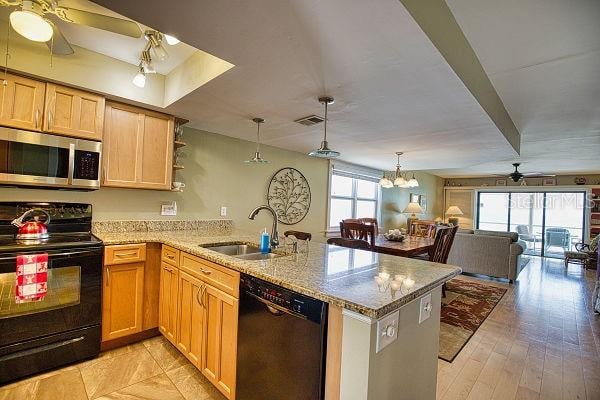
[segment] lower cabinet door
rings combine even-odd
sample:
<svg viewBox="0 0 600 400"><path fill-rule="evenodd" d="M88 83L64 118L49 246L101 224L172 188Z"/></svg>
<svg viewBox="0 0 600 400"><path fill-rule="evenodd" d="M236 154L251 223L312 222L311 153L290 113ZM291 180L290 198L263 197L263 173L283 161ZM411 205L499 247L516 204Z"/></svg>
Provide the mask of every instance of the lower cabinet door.
<svg viewBox="0 0 600 400"><path fill-rule="evenodd" d="M235 399L236 370L237 358L237 340L239 301L235 298L207 284L203 297L203 303L205 307L204 348L201 370L210 382L214 385L229 399Z"/></svg>
<svg viewBox="0 0 600 400"><path fill-rule="evenodd" d="M144 262L115 265L109 265L104 267L103 276L103 298L102 321L102 341L110 340L140 332L142 332L144 268Z"/></svg>
<svg viewBox="0 0 600 400"><path fill-rule="evenodd" d="M179 270L175 267L163 262L162 261L160 272L159 312L159 330L169 341L175 345L177 344L177 319L178 283Z"/></svg>
<svg viewBox="0 0 600 400"><path fill-rule="evenodd" d="M196 367L200 368L202 355L202 345L204 337L204 312L202 295L206 289L206 285L200 280L182 271L179 274L178 301L178 308L177 347Z"/></svg>

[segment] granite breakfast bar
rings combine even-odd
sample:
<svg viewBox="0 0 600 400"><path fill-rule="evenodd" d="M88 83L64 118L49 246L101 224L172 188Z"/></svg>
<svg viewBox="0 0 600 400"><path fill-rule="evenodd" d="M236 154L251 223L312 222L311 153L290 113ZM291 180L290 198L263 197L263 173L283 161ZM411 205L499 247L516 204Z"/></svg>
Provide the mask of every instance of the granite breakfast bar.
<svg viewBox="0 0 600 400"><path fill-rule="evenodd" d="M159 243L217 264L329 303L329 316L327 346L326 400L383 399L435 399L438 343L442 284L461 272L457 267L315 243L300 247L300 252L296 254L284 246L276 251L282 254L272 259L255 261L245 260L215 252L205 247L227 244L256 244L256 236L235 232L226 225L204 229L197 227L166 231L154 230L107 229L97 224L95 233L107 246L137 243ZM424 313L430 317L423 318Z"/></svg>

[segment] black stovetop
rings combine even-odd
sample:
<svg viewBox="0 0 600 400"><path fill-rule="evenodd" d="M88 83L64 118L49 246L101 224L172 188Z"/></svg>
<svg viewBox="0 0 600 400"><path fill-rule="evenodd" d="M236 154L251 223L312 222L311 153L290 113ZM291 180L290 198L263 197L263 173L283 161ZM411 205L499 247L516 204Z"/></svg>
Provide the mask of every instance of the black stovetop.
<svg viewBox="0 0 600 400"><path fill-rule="evenodd" d="M102 241L90 233L69 233L67 234L53 233L47 239L25 240L18 240L12 235L0 235L0 253L10 252L31 251L58 249L64 249L80 247L92 247L101 245Z"/></svg>
<svg viewBox="0 0 600 400"><path fill-rule="evenodd" d="M0 253L30 251L37 251L55 249L101 246L102 241L91 234L92 216L92 205L81 203L35 202L0 202ZM49 235L48 239L32 240L16 240L17 228L11 222L26 211L32 209L43 210L49 214L51 218L47 225Z"/></svg>

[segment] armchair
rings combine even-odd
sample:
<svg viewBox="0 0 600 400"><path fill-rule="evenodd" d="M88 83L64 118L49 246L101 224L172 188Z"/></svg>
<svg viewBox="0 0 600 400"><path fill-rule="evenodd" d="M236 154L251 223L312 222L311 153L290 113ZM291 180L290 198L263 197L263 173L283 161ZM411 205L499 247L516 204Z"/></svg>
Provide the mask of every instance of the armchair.
<svg viewBox="0 0 600 400"><path fill-rule="evenodd" d="M568 267L568 263L575 263L582 264L586 269L591 268L598 262L598 242L600 238L600 235L597 235L589 244L581 243L574 244L576 251L565 251L565 267Z"/></svg>

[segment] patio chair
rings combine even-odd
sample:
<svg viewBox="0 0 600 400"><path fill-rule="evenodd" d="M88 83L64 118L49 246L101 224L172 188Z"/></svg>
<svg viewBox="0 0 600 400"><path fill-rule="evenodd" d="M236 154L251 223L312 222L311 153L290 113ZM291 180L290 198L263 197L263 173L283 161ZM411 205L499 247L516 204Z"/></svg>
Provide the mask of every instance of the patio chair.
<svg viewBox="0 0 600 400"><path fill-rule="evenodd" d="M598 246L598 242L600 238L600 235L598 235L588 244L583 243L579 243L575 244L576 251L565 251L565 267L568 268L568 263L575 263L582 264L585 269L592 268L597 263L598 253L597 254Z"/></svg>
<svg viewBox="0 0 600 400"><path fill-rule="evenodd" d="M527 250L529 250L529 243L533 243L533 251L537 250L536 249L537 238L530 230L529 226L527 225L517 225L516 230L519 236L519 239L525 242L526 242Z"/></svg>
<svg viewBox="0 0 600 400"><path fill-rule="evenodd" d="M569 230L565 228L555 227L551 227L546 229L545 236L545 243L544 248L546 253L550 247L558 247L562 248L564 252L568 251L570 246L570 241L571 235Z"/></svg>

